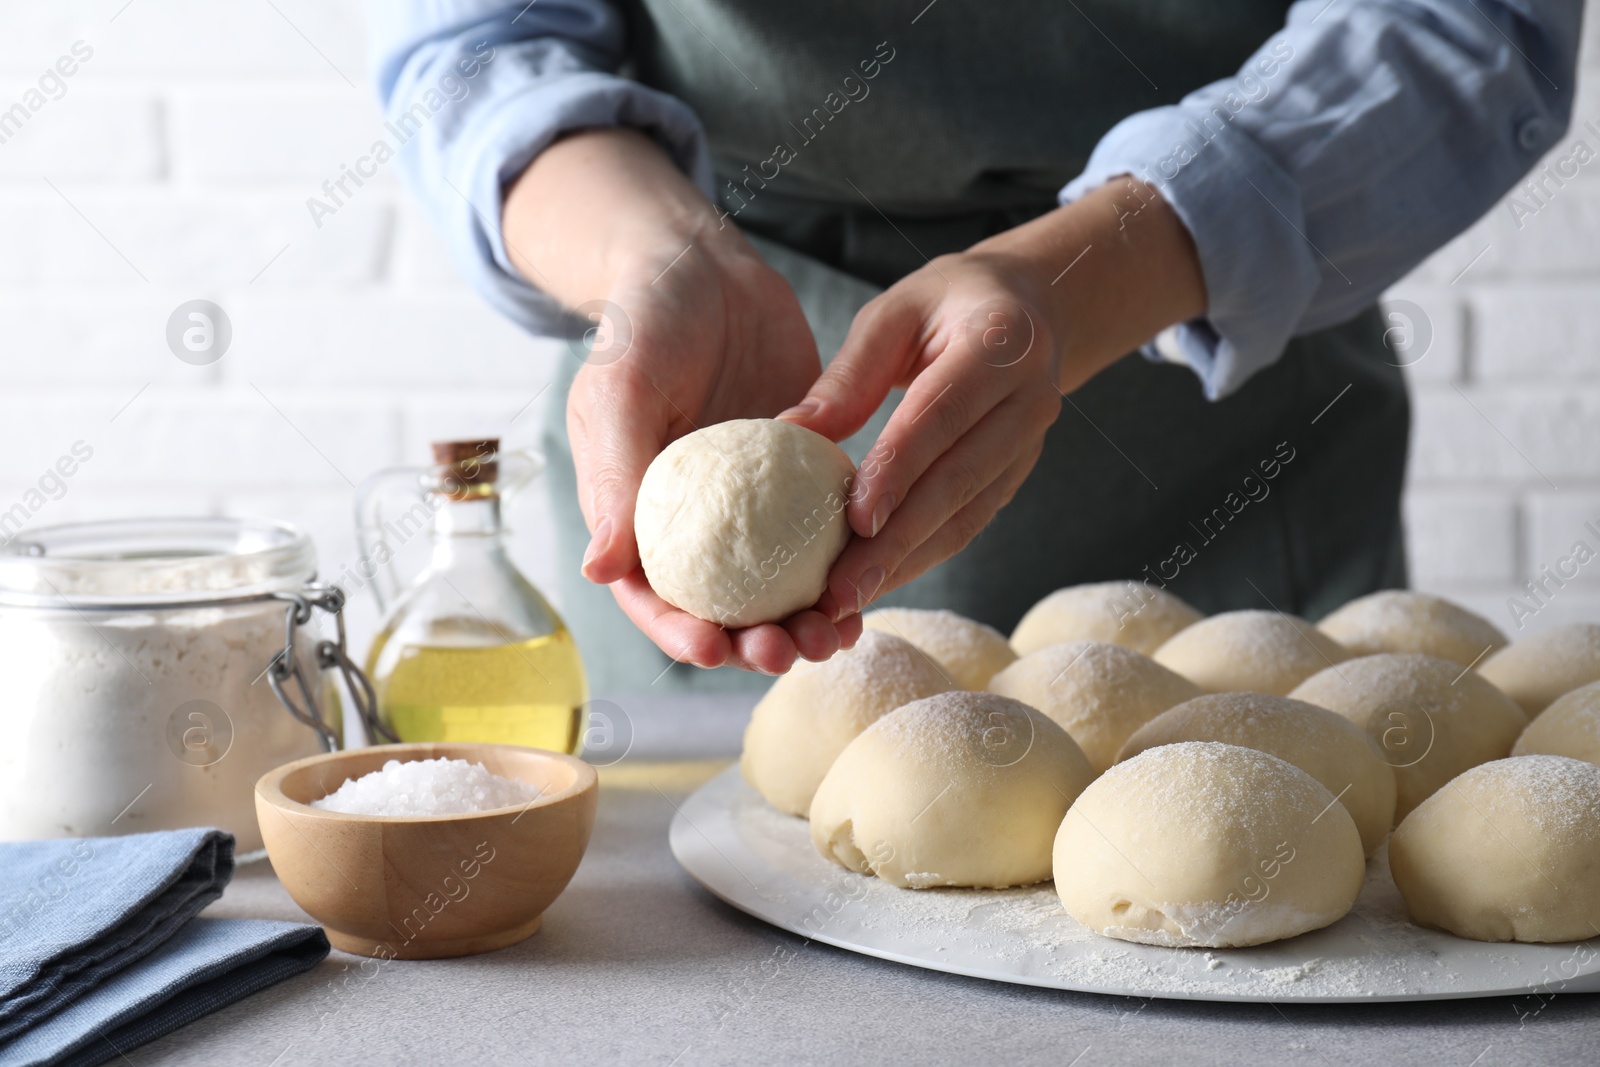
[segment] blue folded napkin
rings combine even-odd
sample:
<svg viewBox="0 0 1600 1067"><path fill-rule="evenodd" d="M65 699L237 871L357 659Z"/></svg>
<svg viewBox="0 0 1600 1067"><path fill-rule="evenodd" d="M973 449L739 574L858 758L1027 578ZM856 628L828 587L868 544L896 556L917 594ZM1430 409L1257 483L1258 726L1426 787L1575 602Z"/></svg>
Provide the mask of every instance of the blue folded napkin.
<svg viewBox="0 0 1600 1067"><path fill-rule="evenodd" d="M0 1048L0 1067L44 1066L83 1067L104 1063L279 981L310 970L329 953L329 943L319 926L261 920L195 919L147 957L132 964Z"/></svg>
<svg viewBox="0 0 1600 1067"><path fill-rule="evenodd" d="M0 1067L16 1064L99 1063L277 981L315 966L329 951L320 927L238 920L194 920L197 913L220 896L233 871L233 836L218 830L194 829L102 838L0 844Z"/></svg>
<svg viewBox="0 0 1600 1067"><path fill-rule="evenodd" d="M168 939L203 908L219 898L233 871L232 835L204 828L93 839L31 841L0 845L0 1043L10 1039Z"/></svg>

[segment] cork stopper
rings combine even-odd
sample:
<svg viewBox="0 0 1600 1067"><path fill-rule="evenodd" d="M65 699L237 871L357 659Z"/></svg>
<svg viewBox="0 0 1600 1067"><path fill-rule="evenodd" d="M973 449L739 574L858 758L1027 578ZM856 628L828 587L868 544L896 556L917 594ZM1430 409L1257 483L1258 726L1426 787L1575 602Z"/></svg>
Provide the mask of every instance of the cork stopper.
<svg viewBox="0 0 1600 1067"><path fill-rule="evenodd" d="M432 446L435 464L444 469L441 473L441 481L451 499L461 500L493 494L499 467L495 459L499 450L499 438L471 440L434 442Z"/></svg>

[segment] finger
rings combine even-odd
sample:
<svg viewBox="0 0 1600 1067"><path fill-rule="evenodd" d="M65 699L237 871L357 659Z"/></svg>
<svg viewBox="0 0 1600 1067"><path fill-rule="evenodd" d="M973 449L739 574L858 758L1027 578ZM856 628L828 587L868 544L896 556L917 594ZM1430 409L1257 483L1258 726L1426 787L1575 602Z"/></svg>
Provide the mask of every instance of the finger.
<svg viewBox="0 0 1600 1067"><path fill-rule="evenodd" d="M798 656L793 640L783 626L776 623L765 623L727 632L733 647L733 656L727 665L768 675L782 675L792 667Z"/></svg>
<svg viewBox="0 0 1600 1067"><path fill-rule="evenodd" d="M610 584L629 574L639 565L633 518L639 485L647 468L671 435L673 411L653 384L640 373L619 365L588 367L581 371L568 406L568 425L577 482L579 503L592 536L581 569L586 578L600 584Z"/></svg>
<svg viewBox="0 0 1600 1067"><path fill-rule="evenodd" d="M856 612L853 597L848 604L840 604L831 589L825 589L813 610L822 615L824 619L835 620L832 625L839 636L841 650L850 649L858 640L862 629L861 616Z"/></svg>
<svg viewBox="0 0 1600 1067"><path fill-rule="evenodd" d="M650 587L640 567L609 585L613 595L628 618L659 647L676 661L706 668L720 666L735 653L729 636L721 627L691 615L665 602Z"/></svg>
<svg viewBox="0 0 1600 1067"><path fill-rule="evenodd" d="M841 640L841 650L847 650L853 648L859 640L864 629L864 620L860 614L852 614L839 621L835 624Z"/></svg>
<svg viewBox="0 0 1600 1067"><path fill-rule="evenodd" d="M835 600L831 591L825 587L813 609L831 620L841 613L837 610L839 606Z"/></svg>
<svg viewBox="0 0 1600 1067"><path fill-rule="evenodd" d="M814 662L824 661L836 653L841 648L841 637L838 629L829 617L816 610L800 611L781 623L789 634L799 655L805 659Z"/></svg>
<svg viewBox="0 0 1600 1067"><path fill-rule="evenodd" d="M854 531L864 537L872 537L882 529L929 467L1005 398L1022 388L1037 390L1040 384L1029 356L1036 362L1044 355L1025 350L1026 354L1002 365L961 326L947 339L929 367L917 376L862 463L852 487L846 514ZM1032 326L1015 331L1026 336L1020 343L1032 343ZM1031 322L1019 308L1009 321Z"/></svg>
<svg viewBox="0 0 1600 1067"><path fill-rule="evenodd" d="M900 565L885 584L884 592L905 585L961 551L979 534L1002 508L1010 502L1031 471L1042 448L1042 439L1039 446L1022 457L915 549Z"/></svg>
<svg viewBox="0 0 1600 1067"><path fill-rule="evenodd" d="M854 593L875 584L874 596L884 591L883 577L897 572L908 556L1011 467L1022 454L1037 446L1039 435L1027 431L1044 413L1029 410L1048 402L1018 395L988 412L980 422L930 465L921 478L909 490L909 497L874 537L852 539L831 570L829 588L836 603L855 610L861 606Z"/></svg>
<svg viewBox="0 0 1600 1067"><path fill-rule="evenodd" d="M842 631L859 630L845 623L835 624L817 610L804 610L778 624L764 624L728 632L735 652L726 665L768 674L782 674L791 669L797 659L803 658L816 662L828 659L842 647ZM851 639L852 643L859 637L858 631Z"/></svg>
<svg viewBox="0 0 1600 1067"><path fill-rule="evenodd" d="M897 285L867 304L856 314L843 345L809 390L805 398L779 416L838 442L863 427L905 372L923 322L923 302L914 290Z"/></svg>

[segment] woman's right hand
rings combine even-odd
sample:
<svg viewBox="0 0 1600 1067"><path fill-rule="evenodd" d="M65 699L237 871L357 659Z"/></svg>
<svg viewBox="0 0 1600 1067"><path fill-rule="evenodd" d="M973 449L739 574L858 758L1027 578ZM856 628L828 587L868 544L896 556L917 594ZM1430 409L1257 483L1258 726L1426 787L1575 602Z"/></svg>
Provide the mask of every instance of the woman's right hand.
<svg viewBox="0 0 1600 1067"><path fill-rule="evenodd" d="M586 578L610 587L629 618L673 659L706 667L728 664L773 674L788 670L798 655L818 661L855 642L862 624L855 614L836 623L825 613L808 609L778 623L730 631L674 608L653 593L641 567L632 523L637 492L647 466L668 443L696 428L735 418L773 417L800 400L821 372L815 342L791 287L683 175L655 142L632 130L606 128L571 134L543 151L507 191L503 223L508 252L525 279L593 320L599 332L569 392L567 419L577 476L579 501L592 538L582 567Z"/></svg>

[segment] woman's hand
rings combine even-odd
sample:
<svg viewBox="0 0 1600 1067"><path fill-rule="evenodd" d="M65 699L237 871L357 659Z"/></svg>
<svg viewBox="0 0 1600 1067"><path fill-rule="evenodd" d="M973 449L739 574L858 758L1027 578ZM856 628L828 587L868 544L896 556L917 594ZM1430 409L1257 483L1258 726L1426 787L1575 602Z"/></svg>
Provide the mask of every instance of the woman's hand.
<svg viewBox="0 0 1600 1067"><path fill-rule="evenodd" d="M861 620L803 611L780 623L729 631L674 608L653 593L640 564L633 523L637 492L647 466L669 442L696 428L733 418L772 417L802 397L821 371L815 342L791 288L683 176L655 143L632 131L611 129L581 132L546 149L508 192L504 216L508 248L524 276L571 307L590 312L598 332L569 393L567 416L582 510L592 536L582 570L591 581L608 584L628 617L672 658L705 667L727 664L781 674L800 656L819 661L857 640Z"/></svg>
<svg viewBox="0 0 1600 1067"><path fill-rule="evenodd" d="M843 348L806 400L784 416L835 439L856 431L894 386L906 388L906 394L862 464L845 513L856 535L832 570L830 612L857 611L880 593L904 584L962 549L1013 496L1035 464L1060 405L1057 341L1045 309L1045 294L1023 265L1005 257L973 251L936 259L865 306L856 317Z"/></svg>
<svg viewBox="0 0 1600 1067"><path fill-rule="evenodd" d="M843 347L804 401L781 416L837 440L857 431L896 386L907 392L859 470L846 513L855 535L834 567L819 609L835 620L860 611L880 594L904 584L964 548L1011 498L1031 472L1065 395L1166 326L1203 313L1205 290L1191 239L1172 210L1152 188L1126 179L961 253L938 258L896 284L859 311Z"/></svg>

